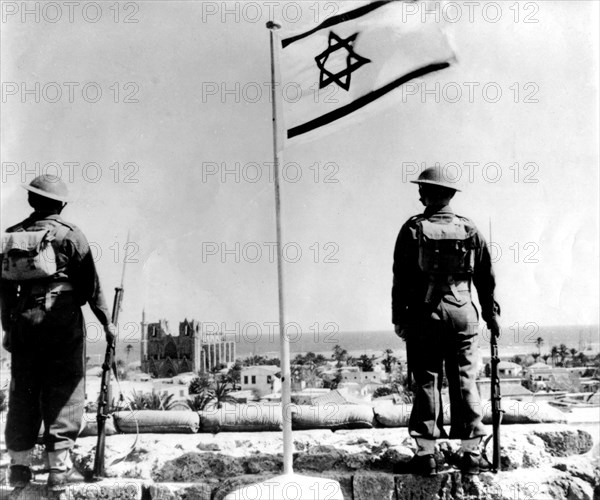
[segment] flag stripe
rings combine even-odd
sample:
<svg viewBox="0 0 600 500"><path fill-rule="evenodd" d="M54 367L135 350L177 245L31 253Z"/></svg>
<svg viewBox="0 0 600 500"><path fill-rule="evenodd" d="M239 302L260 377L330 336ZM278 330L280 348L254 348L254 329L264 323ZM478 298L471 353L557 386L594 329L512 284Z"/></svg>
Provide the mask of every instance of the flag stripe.
<svg viewBox="0 0 600 500"><path fill-rule="evenodd" d="M290 44L302 39L322 29L355 19L371 12L392 2L401 0L383 0L379 1L376 1L351 11L345 12L345 13L330 17L318 26L308 31L292 37L288 38L282 40L282 48L286 48Z"/></svg>
<svg viewBox="0 0 600 500"><path fill-rule="evenodd" d="M287 131L287 138L290 139L296 136L303 134L339 119L357 110L374 101L403 84L411 80L425 75L429 73L444 69L451 65L446 62L441 63L434 63L411 72L401 77L382 87L367 94L344 106L305 123L292 128Z"/></svg>

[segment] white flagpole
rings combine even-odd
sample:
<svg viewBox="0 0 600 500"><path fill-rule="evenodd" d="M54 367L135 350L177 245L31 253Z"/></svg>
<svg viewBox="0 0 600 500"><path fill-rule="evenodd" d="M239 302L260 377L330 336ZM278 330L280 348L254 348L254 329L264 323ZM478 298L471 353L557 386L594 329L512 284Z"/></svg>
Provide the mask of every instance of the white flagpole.
<svg viewBox="0 0 600 500"><path fill-rule="evenodd" d="M275 83L274 31L282 27L273 21L269 21L266 26L270 31L271 84L272 123L274 170L275 207L276 217L277 259L279 321L281 361L283 430L283 474L292 474L293 449L292 426L290 409L291 403L291 376L289 343L285 334L284 293L282 253L281 208L280 174L279 170L280 160L278 137L277 109Z"/></svg>
<svg viewBox="0 0 600 500"><path fill-rule="evenodd" d="M293 498L297 500L313 500L317 498L327 498L331 500L344 500L340 484L332 479L306 476L293 473L293 449L291 403L291 376L289 343L285 334L284 311L283 278L281 234L281 212L278 135L277 113L275 84L275 62L274 31L282 27L274 21L270 21L265 25L270 31L272 120L274 167L275 206L276 214L277 258L279 315L282 387L283 462L283 474L279 476L235 490L225 496L224 500L244 500L251 498L262 500L279 500L285 498Z"/></svg>

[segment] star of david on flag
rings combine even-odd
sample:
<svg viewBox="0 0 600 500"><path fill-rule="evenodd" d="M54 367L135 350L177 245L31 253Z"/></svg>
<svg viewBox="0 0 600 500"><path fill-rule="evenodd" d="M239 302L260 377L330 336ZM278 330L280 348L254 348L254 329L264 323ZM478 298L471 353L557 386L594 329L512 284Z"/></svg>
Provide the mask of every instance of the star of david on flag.
<svg viewBox="0 0 600 500"><path fill-rule="evenodd" d="M298 33L280 32L277 52L283 97L281 104L286 140L292 140L348 122L348 116L356 111L372 108L372 104L411 80L448 67L455 60L455 56L439 24L420 15L407 15L406 5L415 3L403 0L386 0L359 4L352 2L353 7L330 17L314 28Z"/></svg>

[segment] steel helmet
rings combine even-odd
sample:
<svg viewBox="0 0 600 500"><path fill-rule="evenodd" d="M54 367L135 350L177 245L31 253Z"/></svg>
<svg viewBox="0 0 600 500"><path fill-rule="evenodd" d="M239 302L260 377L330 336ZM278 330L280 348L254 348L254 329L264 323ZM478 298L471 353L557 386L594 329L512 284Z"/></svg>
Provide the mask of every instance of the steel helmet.
<svg viewBox="0 0 600 500"><path fill-rule="evenodd" d="M28 191L41 196L66 203L67 202L71 201L66 184L58 176L46 174L45 175L41 175L32 180L29 185L23 185L22 187Z"/></svg>
<svg viewBox="0 0 600 500"><path fill-rule="evenodd" d="M447 175L443 168L439 166L431 167L424 170L415 181L410 181L411 183L436 185L439 186L457 191L462 191L457 186L458 182L458 178L453 178Z"/></svg>

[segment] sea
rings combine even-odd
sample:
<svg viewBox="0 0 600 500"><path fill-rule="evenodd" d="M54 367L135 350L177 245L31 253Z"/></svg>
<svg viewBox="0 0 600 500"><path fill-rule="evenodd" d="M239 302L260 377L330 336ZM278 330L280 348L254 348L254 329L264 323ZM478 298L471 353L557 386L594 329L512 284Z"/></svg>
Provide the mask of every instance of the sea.
<svg viewBox="0 0 600 500"><path fill-rule="evenodd" d="M600 349L600 325L584 325L540 326L532 323L521 325L503 326L499 342L499 350L501 359L508 359L516 355L525 355L539 351L535 341L539 336L544 340L539 349L542 355L549 354L552 346L564 344L568 347L592 354L598 353ZM334 346L338 345L354 357L364 354L380 357L387 348L392 349L396 357L405 358L405 343L390 330L351 332L343 332L334 330L301 332L290 329L288 333L290 351L292 358L297 354L309 352L319 353L330 359ZM280 342L277 334L266 332L257 335L229 334L226 338L235 342L237 355L242 358L254 355L269 357L279 357ZM140 359L140 339L132 339L126 343L119 342L117 348L117 357L126 362L134 362ZM95 342L87 344L87 355L91 364L98 364L102 362L105 346L105 342ZM479 347L483 358L489 355L489 332L483 331L479 337ZM131 346L128 355L126 349L127 345Z"/></svg>

